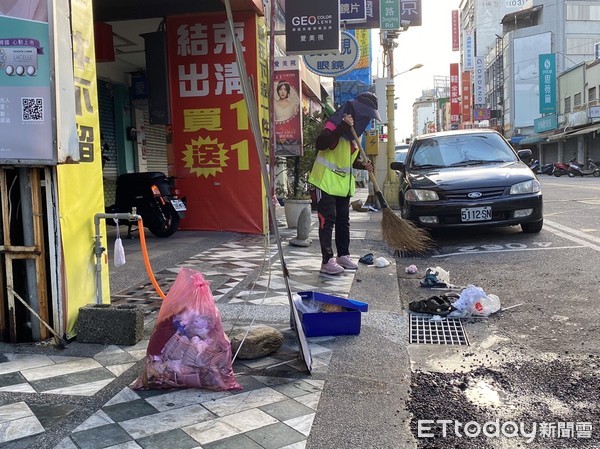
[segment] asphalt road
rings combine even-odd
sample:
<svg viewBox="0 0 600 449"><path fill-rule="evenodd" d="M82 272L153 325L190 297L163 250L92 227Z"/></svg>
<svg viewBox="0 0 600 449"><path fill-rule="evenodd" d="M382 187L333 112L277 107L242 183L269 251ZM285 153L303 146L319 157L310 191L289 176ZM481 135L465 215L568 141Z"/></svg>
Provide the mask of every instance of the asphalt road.
<svg viewBox="0 0 600 449"><path fill-rule="evenodd" d="M598 319L600 314L600 178L558 178L540 175L544 194L545 220L544 229L538 234L523 234L517 227L482 231L435 233L438 251L429 257L412 260L420 269L416 275L407 275L403 270L410 260L398 261L399 289L406 308L410 300L425 298L439 292L427 291L418 283L426 268L438 266L450 272L450 283L461 286L472 284L499 296L503 307L516 306L483 319L475 319L463 325L471 345L465 346L409 344L407 348L411 366L410 392L406 407L412 414L409 424L419 448L591 448L600 448L600 327Z"/></svg>

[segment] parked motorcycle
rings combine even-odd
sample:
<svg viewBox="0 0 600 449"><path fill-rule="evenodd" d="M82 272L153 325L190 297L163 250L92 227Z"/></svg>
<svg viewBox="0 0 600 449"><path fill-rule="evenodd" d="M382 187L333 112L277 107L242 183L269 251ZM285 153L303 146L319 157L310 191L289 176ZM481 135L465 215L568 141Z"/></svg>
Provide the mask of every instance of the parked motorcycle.
<svg viewBox="0 0 600 449"><path fill-rule="evenodd" d="M106 213L131 213L134 207L136 213L141 216L145 227L153 234L158 237L167 237L176 232L179 227L180 221L186 210L186 197L179 198L180 192L175 186L175 177L167 177L163 172L143 172L139 173L129 173L120 175L117 179L116 186L116 197L115 204L106 208ZM128 222L128 238L131 238L131 229L137 223ZM107 220L107 224L115 225L114 220Z"/></svg>
<svg viewBox="0 0 600 449"><path fill-rule="evenodd" d="M552 163L548 163L540 166L540 163L538 159L535 159L529 166L530 169L536 174L545 174L550 175L553 173L554 169L554 164Z"/></svg>
<svg viewBox="0 0 600 449"><path fill-rule="evenodd" d="M540 164L538 159L535 159L529 166L529 167L535 174L539 174L540 172Z"/></svg>
<svg viewBox="0 0 600 449"><path fill-rule="evenodd" d="M576 158L572 158L568 163L558 162L556 162L552 165L554 165L552 174L557 177L559 177L563 175L567 175L569 171L569 164L575 162Z"/></svg>
<svg viewBox="0 0 600 449"><path fill-rule="evenodd" d="M588 157L587 162L589 168L584 170L583 166L574 162L570 163L569 166L568 177L583 176L589 176L591 175L595 177L600 177L600 168Z"/></svg>

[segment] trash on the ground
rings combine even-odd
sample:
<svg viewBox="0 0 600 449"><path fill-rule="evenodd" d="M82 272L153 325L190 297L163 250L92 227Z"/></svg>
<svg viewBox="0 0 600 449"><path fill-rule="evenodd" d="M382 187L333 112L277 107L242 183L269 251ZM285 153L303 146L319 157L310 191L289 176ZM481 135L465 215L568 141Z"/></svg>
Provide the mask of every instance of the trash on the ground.
<svg viewBox="0 0 600 449"><path fill-rule="evenodd" d="M382 257L379 257L374 260L374 262L375 266L381 268L389 266L391 264L386 258Z"/></svg>
<svg viewBox="0 0 600 449"><path fill-rule="evenodd" d="M500 311L504 311L512 309L523 305L523 303L519 303L506 307L502 307L501 306Z"/></svg>
<svg viewBox="0 0 600 449"><path fill-rule="evenodd" d="M354 211L361 212L367 212L370 210L369 208L364 206L363 203L363 201L359 199L352 202L351 201L351 206Z"/></svg>
<svg viewBox="0 0 600 449"><path fill-rule="evenodd" d="M445 295L432 296L426 299L413 301L409 303L409 309L411 312L435 315L440 316L446 316L455 310L452 305L452 301L456 299L456 297L453 293L452 296L443 294Z"/></svg>
<svg viewBox="0 0 600 449"><path fill-rule="evenodd" d="M433 287L450 288L454 286L450 282L450 273L439 266L427 268L426 273L420 284L423 287Z"/></svg>
<svg viewBox="0 0 600 449"><path fill-rule="evenodd" d="M453 307L459 312L463 314L477 316L488 316L500 310L501 306L499 296L492 294L487 294L482 288L472 285L468 285L465 289L461 291L459 298L453 303Z"/></svg>
<svg viewBox="0 0 600 449"><path fill-rule="evenodd" d="M416 274L418 270L418 268L413 264L410 265L406 267L405 268L405 272L408 274Z"/></svg>
<svg viewBox="0 0 600 449"><path fill-rule="evenodd" d="M362 263L368 265L373 265L373 254L371 253L367 253L359 259L359 263Z"/></svg>
<svg viewBox="0 0 600 449"><path fill-rule="evenodd" d="M133 384L134 389L202 388L217 391L243 389L236 380L232 368L232 354L230 342L223 329L220 313L216 307L209 285L200 272L187 268L182 268L161 306L155 327L148 344L146 361L142 373Z"/></svg>
<svg viewBox="0 0 600 449"><path fill-rule="evenodd" d="M361 312L368 312L368 304L363 302L312 291L297 292L303 303L314 301L321 303L332 311L326 312L322 308L322 312L312 313L304 312L297 307L300 316L303 329L306 337L334 336L339 335L357 335L360 333L361 321Z"/></svg>

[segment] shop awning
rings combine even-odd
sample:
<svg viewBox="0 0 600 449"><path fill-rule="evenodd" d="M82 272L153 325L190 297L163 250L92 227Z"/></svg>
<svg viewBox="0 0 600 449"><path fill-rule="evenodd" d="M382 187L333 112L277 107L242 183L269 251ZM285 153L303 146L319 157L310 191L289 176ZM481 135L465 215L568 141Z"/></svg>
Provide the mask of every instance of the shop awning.
<svg viewBox="0 0 600 449"><path fill-rule="evenodd" d="M526 137L524 136L514 136L510 138L509 142L513 144L518 144Z"/></svg>
<svg viewBox="0 0 600 449"><path fill-rule="evenodd" d="M522 145L535 144L546 141L548 137L547 135L534 134L526 137L519 142L521 146Z"/></svg>
<svg viewBox="0 0 600 449"><path fill-rule="evenodd" d="M579 129L573 132L568 133L567 137L585 134L593 132L597 132L600 128L600 124L593 124L595 125L588 126L584 128Z"/></svg>
<svg viewBox="0 0 600 449"><path fill-rule="evenodd" d="M561 132L563 133L553 134L547 137L547 141L550 142L555 142L565 137L570 133L567 132Z"/></svg>

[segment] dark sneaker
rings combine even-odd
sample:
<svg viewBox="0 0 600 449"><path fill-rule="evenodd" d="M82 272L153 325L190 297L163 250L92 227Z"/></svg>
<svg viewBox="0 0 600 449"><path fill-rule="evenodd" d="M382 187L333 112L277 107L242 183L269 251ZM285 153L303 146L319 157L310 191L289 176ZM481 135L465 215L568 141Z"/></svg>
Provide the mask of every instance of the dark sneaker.
<svg viewBox="0 0 600 449"><path fill-rule="evenodd" d="M335 258L330 258L328 262L329 263L323 264L322 263L320 271L321 273L335 275L340 274L344 272L344 268L337 263Z"/></svg>
<svg viewBox="0 0 600 449"><path fill-rule="evenodd" d="M337 264L346 269L354 270L358 269L358 265L353 262L350 258L349 256L345 255L346 256L337 257Z"/></svg>

